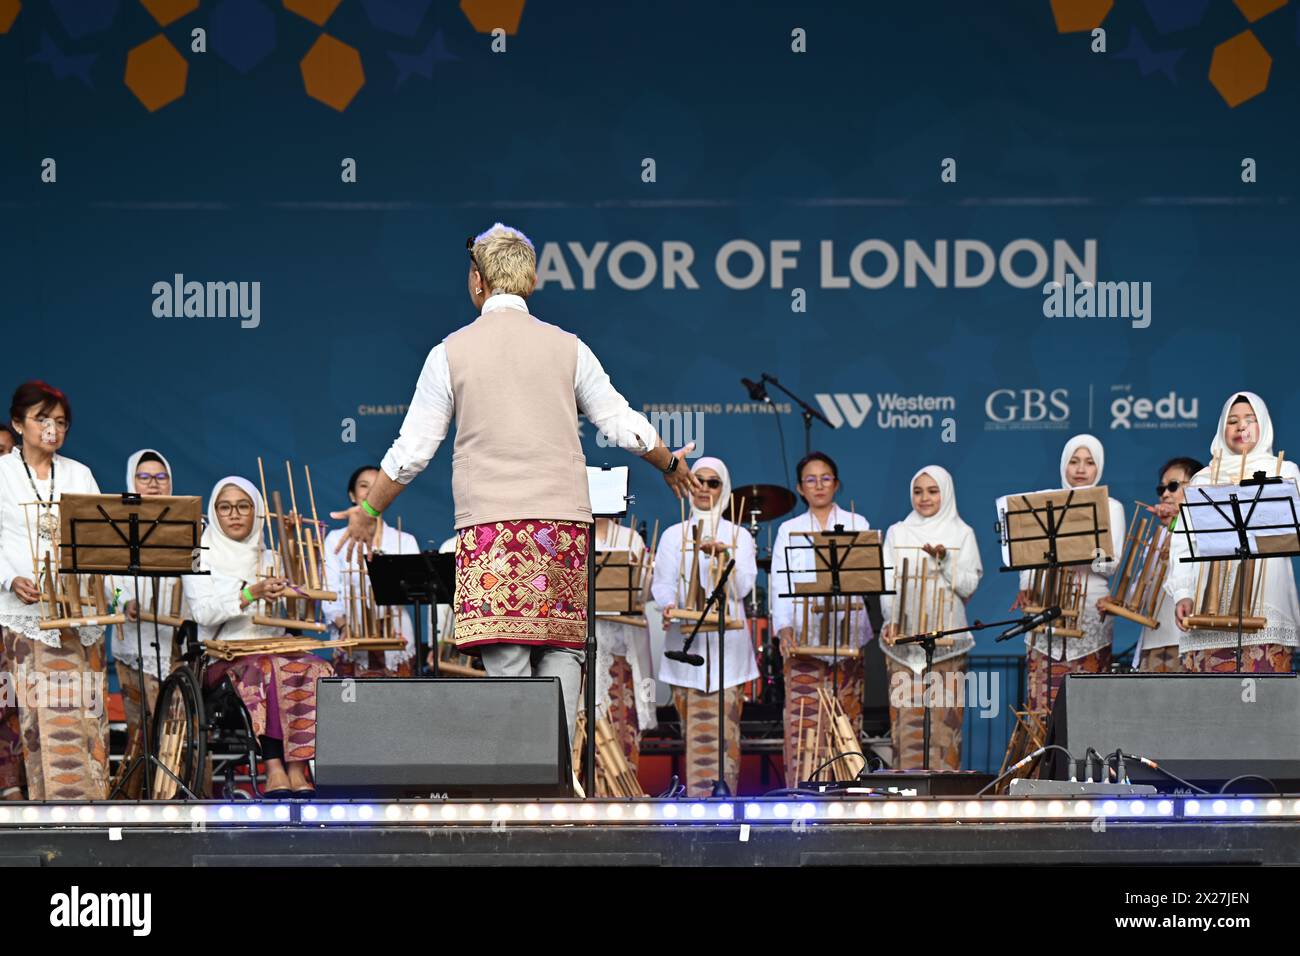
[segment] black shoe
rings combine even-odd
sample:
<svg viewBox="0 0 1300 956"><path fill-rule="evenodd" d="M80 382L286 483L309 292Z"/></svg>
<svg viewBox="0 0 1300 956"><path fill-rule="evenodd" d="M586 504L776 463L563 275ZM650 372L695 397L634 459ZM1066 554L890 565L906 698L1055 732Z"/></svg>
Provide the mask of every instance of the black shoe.
<svg viewBox="0 0 1300 956"><path fill-rule="evenodd" d="M265 790L261 798L268 800L279 800L291 798L293 794L291 790L287 789Z"/></svg>

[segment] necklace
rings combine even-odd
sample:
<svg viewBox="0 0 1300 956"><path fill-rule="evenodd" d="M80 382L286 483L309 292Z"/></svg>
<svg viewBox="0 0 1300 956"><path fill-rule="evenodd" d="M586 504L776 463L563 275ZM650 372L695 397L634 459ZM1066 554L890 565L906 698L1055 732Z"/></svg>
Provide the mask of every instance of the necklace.
<svg viewBox="0 0 1300 956"><path fill-rule="evenodd" d="M20 449L20 457L22 461L33 492L37 499L40 512L37 523L39 537L46 540L53 541L57 540L59 529L59 521L53 512L53 508L55 496L55 463L52 457L50 464L50 497L48 502L42 498L38 489L33 474Z"/></svg>

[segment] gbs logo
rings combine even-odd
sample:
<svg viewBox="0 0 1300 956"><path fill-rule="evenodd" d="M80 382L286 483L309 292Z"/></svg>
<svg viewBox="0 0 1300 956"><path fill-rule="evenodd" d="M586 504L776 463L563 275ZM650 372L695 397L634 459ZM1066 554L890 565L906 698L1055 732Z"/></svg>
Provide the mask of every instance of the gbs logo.
<svg viewBox="0 0 1300 956"><path fill-rule="evenodd" d="M1048 390L1030 389L999 389L989 394L986 400L986 414L989 420L1001 423L1018 421L1025 422L1061 422L1069 419L1068 390L1063 388Z"/></svg>

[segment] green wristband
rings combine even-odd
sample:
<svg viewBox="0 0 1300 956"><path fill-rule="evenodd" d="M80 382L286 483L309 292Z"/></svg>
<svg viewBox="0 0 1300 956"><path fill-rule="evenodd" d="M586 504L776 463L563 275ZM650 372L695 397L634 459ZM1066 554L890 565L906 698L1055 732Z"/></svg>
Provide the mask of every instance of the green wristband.
<svg viewBox="0 0 1300 956"><path fill-rule="evenodd" d="M247 603L252 604L257 600L250 591L249 587L245 586L241 591L241 595L243 596Z"/></svg>
<svg viewBox="0 0 1300 956"><path fill-rule="evenodd" d="M376 510L369 504L368 500L362 500L361 505L362 510L372 518L380 518L380 512Z"/></svg>

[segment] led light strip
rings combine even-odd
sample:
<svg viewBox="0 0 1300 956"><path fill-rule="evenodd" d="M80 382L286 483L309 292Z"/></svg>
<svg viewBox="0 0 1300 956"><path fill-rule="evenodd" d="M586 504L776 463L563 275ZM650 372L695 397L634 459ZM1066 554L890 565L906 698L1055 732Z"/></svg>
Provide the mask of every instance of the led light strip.
<svg viewBox="0 0 1300 956"><path fill-rule="evenodd" d="M769 827L816 824L1014 823L1083 821L1097 819L1142 820L1300 819L1300 799L1293 797L1210 797L1133 797L1098 799L1025 797L974 799L898 798L868 800L806 799L799 800L745 799L723 801L615 800L578 801L446 802L173 803L0 803L0 827L139 827L199 829L224 826L303 827L377 825L454 826L641 825L761 825Z"/></svg>

